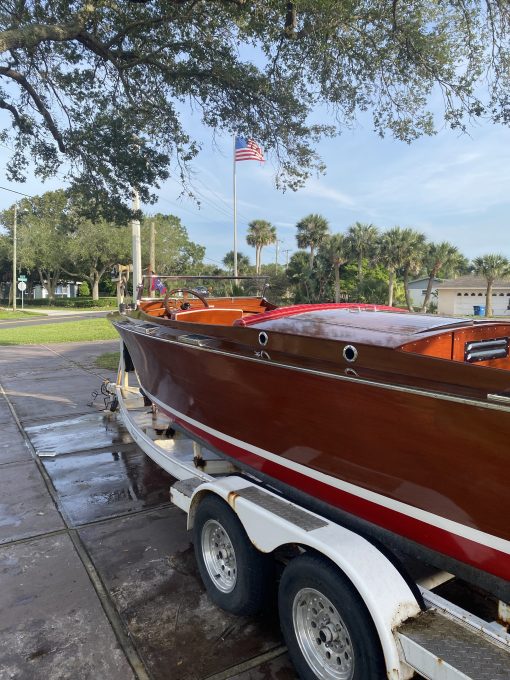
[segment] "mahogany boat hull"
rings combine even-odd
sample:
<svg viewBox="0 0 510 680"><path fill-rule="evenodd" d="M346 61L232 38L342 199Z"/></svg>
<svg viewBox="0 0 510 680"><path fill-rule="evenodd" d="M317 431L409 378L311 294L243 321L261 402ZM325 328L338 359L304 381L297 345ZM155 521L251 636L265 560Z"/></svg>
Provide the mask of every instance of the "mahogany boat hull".
<svg viewBox="0 0 510 680"><path fill-rule="evenodd" d="M307 505L355 527L393 548L404 550L496 592L501 599L510 600L510 529L508 523L508 484L503 471L507 471L510 410L500 407L489 408L476 401L375 381L274 361L262 351L228 350L216 342L193 345L179 340L177 335L156 336L142 332L130 323L115 323L132 359L142 386L148 396L196 438L282 488Z"/></svg>

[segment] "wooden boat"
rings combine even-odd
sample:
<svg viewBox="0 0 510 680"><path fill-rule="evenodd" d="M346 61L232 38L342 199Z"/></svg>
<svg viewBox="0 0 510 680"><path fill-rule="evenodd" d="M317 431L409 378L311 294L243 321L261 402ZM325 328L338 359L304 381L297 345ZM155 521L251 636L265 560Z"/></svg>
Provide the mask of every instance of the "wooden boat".
<svg viewBox="0 0 510 680"><path fill-rule="evenodd" d="M204 297L187 289L176 289L161 299L141 299L138 310L109 317L120 334L146 395L195 438L238 463L240 467L304 505L363 533L393 554L404 553L451 572L494 593L505 602L510 601L509 453L510 431L510 322L413 314L374 305L319 304L276 308L261 297Z"/></svg>

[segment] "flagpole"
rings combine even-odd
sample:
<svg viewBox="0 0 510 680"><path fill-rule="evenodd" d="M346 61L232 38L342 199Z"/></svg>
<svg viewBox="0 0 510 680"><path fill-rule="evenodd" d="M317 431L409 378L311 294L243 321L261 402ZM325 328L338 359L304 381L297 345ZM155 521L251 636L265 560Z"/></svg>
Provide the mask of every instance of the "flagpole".
<svg viewBox="0 0 510 680"><path fill-rule="evenodd" d="M236 165L235 154L236 138L236 134L234 134L233 139L233 205L234 227L234 277L237 277L238 273L237 242L237 202L236 179Z"/></svg>

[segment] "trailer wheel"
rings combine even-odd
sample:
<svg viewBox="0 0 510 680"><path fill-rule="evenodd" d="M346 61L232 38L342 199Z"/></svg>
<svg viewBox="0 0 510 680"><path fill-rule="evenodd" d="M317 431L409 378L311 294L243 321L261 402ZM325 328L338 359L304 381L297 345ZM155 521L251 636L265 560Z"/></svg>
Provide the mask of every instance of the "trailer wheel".
<svg viewBox="0 0 510 680"><path fill-rule="evenodd" d="M236 515L222 499L214 495L207 495L200 503L196 512L193 529L195 554L201 577L210 597L216 605L229 612L239 615L253 615L262 609L269 597L272 581L273 564L271 558L257 550L250 541L241 523Z"/></svg>
<svg viewBox="0 0 510 680"><path fill-rule="evenodd" d="M379 680L387 675L379 640L372 620L363 602L354 587L341 571L319 556L306 554L293 559L284 570L279 587L279 608L281 628L292 660L299 675L303 680Z"/></svg>

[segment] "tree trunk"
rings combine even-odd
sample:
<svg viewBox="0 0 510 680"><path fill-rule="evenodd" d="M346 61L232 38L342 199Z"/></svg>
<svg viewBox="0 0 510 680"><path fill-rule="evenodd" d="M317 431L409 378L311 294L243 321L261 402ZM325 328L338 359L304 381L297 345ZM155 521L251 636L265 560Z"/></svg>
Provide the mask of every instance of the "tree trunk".
<svg viewBox="0 0 510 680"><path fill-rule="evenodd" d="M97 272L95 272L93 277L92 296L92 300L98 301L99 297L99 278L97 274Z"/></svg>
<svg viewBox="0 0 510 680"><path fill-rule="evenodd" d="M340 302L340 277L339 275L340 263L334 263L335 286L335 302L338 303Z"/></svg>
<svg viewBox="0 0 510 680"><path fill-rule="evenodd" d="M493 312L492 305L492 293L493 283L492 279L487 281L486 300L485 317L492 317Z"/></svg>
<svg viewBox="0 0 510 680"><path fill-rule="evenodd" d="M261 257L261 246L257 244L256 249L256 273L260 275Z"/></svg>
<svg viewBox="0 0 510 680"><path fill-rule="evenodd" d="M405 268L403 277L404 279L405 294L406 302L409 311L411 312L413 311L413 307L410 295L408 284L409 284L409 273L407 269L406 270Z"/></svg>
<svg viewBox="0 0 510 680"><path fill-rule="evenodd" d="M312 302L310 292L307 279L304 282L304 287L305 287L307 303L311 303Z"/></svg>
<svg viewBox="0 0 510 680"><path fill-rule="evenodd" d="M389 276L388 297L388 304L390 307L393 305L393 301L394 279L394 272L393 270L389 270Z"/></svg>
<svg viewBox="0 0 510 680"><path fill-rule="evenodd" d="M426 312L430 299L432 291L433 281L439 269L434 267L430 274L428 282L425 296L423 304L420 311L423 313Z"/></svg>
<svg viewBox="0 0 510 680"><path fill-rule="evenodd" d="M310 260L309 258L310 266L310 270L313 270L314 258L314 246L312 245L310 245Z"/></svg>
<svg viewBox="0 0 510 680"><path fill-rule="evenodd" d="M47 282L48 298L51 305L54 302L55 296L55 282L52 277L49 274L47 277Z"/></svg>
<svg viewBox="0 0 510 680"><path fill-rule="evenodd" d="M60 277L60 269L56 269L51 275L51 272L46 272L46 276L48 283L48 296L51 304L55 299L55 291L59 281Z"/></svg>
<svg viewBox="0 0 510 680"><path fill-rule="evenodd" d="M38 271L41 287L41 299L45 299L44 298L42 294L42 290L46 289L47 291L47 287L45 284L44 280L44 276L42 270L38 268L37 271Z"/></svg>
<svg viewBox="0 0 510 680"><path fill-rule="evenodd" d="M360 251L358 257L358 281L361 281L363 277L363 254L361 250Z"/></svg>
<svg viewBox="0 0 510 680"><path fill-rule="evenodd" d="M49 273L42 269L39 270L40 278L43 289L46 289L47 293L47 298L50 304L52 299L52 295L54 295L54 291L52 294L52 283L51 278Z"/></svg>

